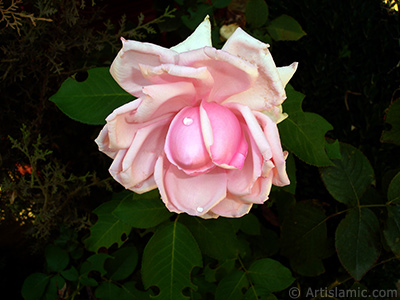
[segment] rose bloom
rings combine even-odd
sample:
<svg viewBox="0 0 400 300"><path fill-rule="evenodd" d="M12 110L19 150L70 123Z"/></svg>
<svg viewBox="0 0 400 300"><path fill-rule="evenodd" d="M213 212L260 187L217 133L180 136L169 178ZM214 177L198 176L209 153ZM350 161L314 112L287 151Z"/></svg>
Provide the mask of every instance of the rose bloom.
<svg viewBox="0 0 400 300"><path fill-rule="evenodd" d="M277 68L268 49L268 45L258 41L239 28L234 33L220 50L213 48L211 42L211 25L207 17L185 41L169 49L152 44L122 39L123 46L111 66L110 72L118 84L137 99L116 109L106 118L107 122L96 141L101 151L114 159L109 172L124 187L137 193L143 193L158 187L163 201L169 211L207 218L226 217L239 217L249 212L253 204L261 204L267 200L271 189L271 185L284 186L290 183L286 172L285 161L287 153L283 152L276 123L285 118L281 105L286 97L284 87L297 68L297 62L285 67Z"/></svg>

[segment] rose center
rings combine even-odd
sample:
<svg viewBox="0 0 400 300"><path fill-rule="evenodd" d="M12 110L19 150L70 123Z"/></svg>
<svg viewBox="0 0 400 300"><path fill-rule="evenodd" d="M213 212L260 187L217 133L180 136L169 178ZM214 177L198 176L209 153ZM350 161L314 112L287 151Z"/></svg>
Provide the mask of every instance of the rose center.
<svg viewBox="0 0 400 300"><path fill-rule="evenodd" d="M201 127L199 107L184 107L175 117L171 123L166 137L165 152L167 157L170 162L189 175L195 175L207 172L215 166L212 162L205 146Z"/></svg>

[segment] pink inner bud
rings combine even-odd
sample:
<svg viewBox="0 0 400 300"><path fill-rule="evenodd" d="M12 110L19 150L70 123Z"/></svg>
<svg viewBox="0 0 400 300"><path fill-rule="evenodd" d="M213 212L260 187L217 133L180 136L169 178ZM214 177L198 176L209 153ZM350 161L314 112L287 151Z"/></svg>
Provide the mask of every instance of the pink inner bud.
<svg viewBox="0 0 400 300"><path fill-rule="evenodd" d="M215 167L208 153L204 143L200 119L199 107L184 107L175 117L171 123L166 137L165 152L167 157L170 162L189 175L196 175L206 172Z"/></svg>

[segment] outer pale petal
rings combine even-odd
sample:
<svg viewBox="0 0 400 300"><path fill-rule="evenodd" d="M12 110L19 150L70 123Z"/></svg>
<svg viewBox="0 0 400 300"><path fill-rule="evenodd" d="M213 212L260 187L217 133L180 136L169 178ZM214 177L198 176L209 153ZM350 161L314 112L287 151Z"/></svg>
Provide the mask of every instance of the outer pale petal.
<svg viewBox="0 0 400 300"><path fill-rule="evenodd" d="M164 119L139 129L136 134L129 148L118 153L118 159L115 160L110 169L112 176L126 188L136 190L142 188L144 182L153 175L156 161L158 157L163 151L163 144L171 119Z"/></svg>
<svg viewBox="0 0 400 300"><path fill-rule="evenodd" d="M156 188L158 188L154 179L154 175L151 175L150 177L133 187L129 189L139 194L141 194L152 190Z"/></svg>
<svg viewBox="0 0 400 300"><path fill-rule="evenodd" d="M100 151L106 154L110 157L113 158L116 156L117 152L117 150L112 150L109 146L109 133L107 124L106 124L101 131L99 135L96 139L95 141L98 146Z"/></svg>
<svg viewBox="0 0 400 300"><path fill-rule="evenodd" d="M127 149L123 149L125 150L119 150L109 170L111 175L112 175L115 180L123 185L123 181L120 175L120 170L122 170L123 166L122 167L123 163L126 153L127 153ZM151 190L156 188L157 186L155 183L153 174L151 176L145 179L139 183L132 187L125 187L137 193L143 193Z"/></svg>
<svg viewBox="0 0 400 300"><path fill-rule="evenodd" d="M268 199L272 186L273 175L272 172L266 177L259 177L253 186L250 194L249 195L241 196L242 201L252 203L260 204L264 203Z"/></svg>
<svg viewBox="0 0 400 300"><path fill-rule="evenodd" d="M110 72L113 77L119 85L129 93L137 97L142 97L142 87L151 84L146 78L144 78L139 68L139 64L144 64L154 66L171 63L176 64L178 52L149 43L145 43L129 40L122 39L123 46L111 65Z"/></svg>
<svg viewBox="0 0 400 300"><path fill-rule="evenodd" d="M268 49L269 45L263 43L247 34L246 32L239 28L238 28L225 44L222 49L245 60L258 67L260 75L250 89L241 93L233 95L233 96L226 100L226 102L236 102L244 104L255 110L267 110L272 109L273 106L280 105L286 98L284 87L272 57Z"/></svg>
<svg viewBox="0 0 400 300"><path fill-rule="evenodd" d="M212 46L211 35L211 26L208 15L204 20L196 29L186 40L171 48L173 50L180 53L188 51L193 50L207 46Z"/></svg>
<svg viewBox="0 0 400 300"><path fill-rule="evenodd" d="M299 63L295 62L291 64L291 65L283 67L278 67L277 70L284 86L286 86L289 81L297 70L298 64Z"/></svg>
<svg viewBox="0 0 400 300"><path fill-rule="evenodd" d="M185 107L195 105L197 101L196 95L196 91L192 83L183 81L184 82L177 82L165 84L156 84L145 87L143 89L144 96L142 97L142 101L135 111L135 112L131 114L128 121L138 123L149 121L167 114L175 113Z"/></svg>
<svg viewBox="0 0 400 300"><path fill-rule="evenodd" d="M274 175L272 183L278 186L284 186L290 184L290 181L286 172L285 154L282 149L278 130L276 125L269 117L262 113L258 112L254 112L254 114L262 126L266 137L271 148L273 161L275 168L273 168Z"/></svg>
<svg viewBox="0 0 400 300"><path fill-rule="evenodd" d="M191 67L168 64L164 64L164 65L153 67L145 65L140 65L143 76L153 83L158 84L174 83L179 81L182 82L188 82L192 83L195 88L196 92L197 99L207 98L214 84L214 80L209 72L206 67L202 67L196 68Z"/></svg>
<svg viewBox="0 0 400 300"><path fill-rule="evenodd" d="M152 122L156 119L161 118L168 118L170 113L175 113L182 108L195 103L196 99L196 92L191 82L177 82L175 83L157 85L153 85L143 88L145 96L134 101L128 103L114 110L106 119L108 127L109 137L108 147L113 150L122 149L129 147L137 130L142 127L146 126L145 122Z"/></svg>
<svg viewBox="0 0 400 300"><path fill-rule="evenodd" d="M184 212L194 216L199 216L206 215L209 210L216 205L226 197L226 174L224 169L216 168L205 174L194 176L188 175L170 163L161 156L156 163L155 172L155 180L160 191L162 199L169 210L178 213Z"/></svg>
<svg viewBox="0 0 400 300"><path fill-rule="evenodd" d="M229 217L236 218L241 217L249 212L253 204L251 203L247 203L243 202L240 198L233 195L228 194L227 198L226 198L219 203L215 206L211 210L214 214L225 217Z"/></svg>
<svg viewBox="0 0 400 300"><path fill-rule="evenodd" d="M287 118L288 116L288 114L287 113L283 113L283 110L282 105L278 105L280 106L275 106L272 110L266 111L268 110L260 111L263 113L267 115L273 122L277 124L281 122Z"/></svg>
<svg viewBox="0 0 400 300"><path fill-rule="evenodd" d="M139 129L136 134L122 161L121 169L113 170L113 174L124 187L128 189L139 185L153 174L157 158L163 152L164 142L171 119L164 119Z"/></svg>
<svg viewBox="0 0 400 300"><path fill-rule="evenodd" d="M179 65L194 67L207 67L207 68L214 80L214 84L209 96L209 101L213 101L218 103L223 101L234 94L240 93L251 88L258 75L257 67L242 59L225 51L217 50L215 48L205 47L204 48L179 54Z"/></svg>
<svg viewBox="0 0 400 300"><path fill-rule="evenodd" d="M110 149L123 149L129 147L131 143L137 128L137 125L129 121L142 101L140 98L136 100L128 103L116 109L106 118L108 130L109 144Z"/></svg>

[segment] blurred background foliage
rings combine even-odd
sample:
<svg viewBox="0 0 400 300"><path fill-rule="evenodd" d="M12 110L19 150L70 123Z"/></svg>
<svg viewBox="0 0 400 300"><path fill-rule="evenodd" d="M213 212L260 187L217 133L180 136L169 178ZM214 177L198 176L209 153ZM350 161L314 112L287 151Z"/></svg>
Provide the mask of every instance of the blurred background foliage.
<svg viewBox="0 0 400 300"><path fill-rule="evenodd" d="M214 46L221 47L225 39L224 34L238 25L260 40L271 44L271 52L278 67L299 61L299 68L291 82L294 89L306 95L302 103L302 110L319 114L334 127L325 137L352 145L355 149L342 146L342 153L354 153L365 164L371 163L373 173L363 198L364 204L372 205L394 200L399 191L390 184L400 168L399 142L381 134L396 129L400 91L400 24L397 1L362 0L340 1L318 0L155 0L151 1L101 0L92 1L40 0L0 0L0 89L1 93L0 160L0 286L3 291L9 291L10 299L27 299L58 299L113 299L110 295L125 292L121 299L149 298L144 288L153 284L144 277L141 283L139 261L157 240L149 241L158 224L131 224L116 210L116 205L123 205L126 195L114 193L123 190L108 175L109 160L97 150L94 141L101 127L88 125L68 119L50 99L68 77L83 82L88 76L87 71L95 67L108 67L119 49L121 36L171 47L186 38L207 14L211 16ZM295 189L287 191L274 191L266 204L254 208L248 216L236 221L220 221L219 230L228 246L222 254L216 249L208 249L209 240L203 240L191 218L182 215L179 223L190 229L203 253L203 268L194 268L193 281L199 288L197 294L184 293L194 299L213 299L224 299L224 288L229 289L229 279L245 289L250 285L241 272L251 275L259 266L287 272L264 258L272 257L290 269L296 280L292 286L321 288L339 286L350 288L356 284L369 289L395 289L400 277L397 245L387 244L398 225L388 222L388 216L399 218L398 209L387 210L378 207L372 211L379 221L377 239L383 240L382 247L372 260L373 268L366 274L349 274L341 264L340 243L335 245L335 233L345 225L351 229L353 214L341 215L348 203L333 196L326 169L315 167L295 157L291 162L297 183ZM106 241L95 238L110 210L128 223L122 223L115 234L123 233L123 239ZM310 226L323 223L310 243L297 241L291 219ZM274 290L278 299L288 299L287 291L280 292L294 280L287 274L285 285ZM119 269L125 260L129 260L130 269ZM23 282L30 274L34 274L22 289ZM161 215L160 224L171 216ZM213 223L208 223L209 230L216 230ZM309 255L292 249L308 250ZM237 298L249 297L238 292ZM307 265L310 254L315 259ZM183 237L188 232L179 229Z"/></svg>

